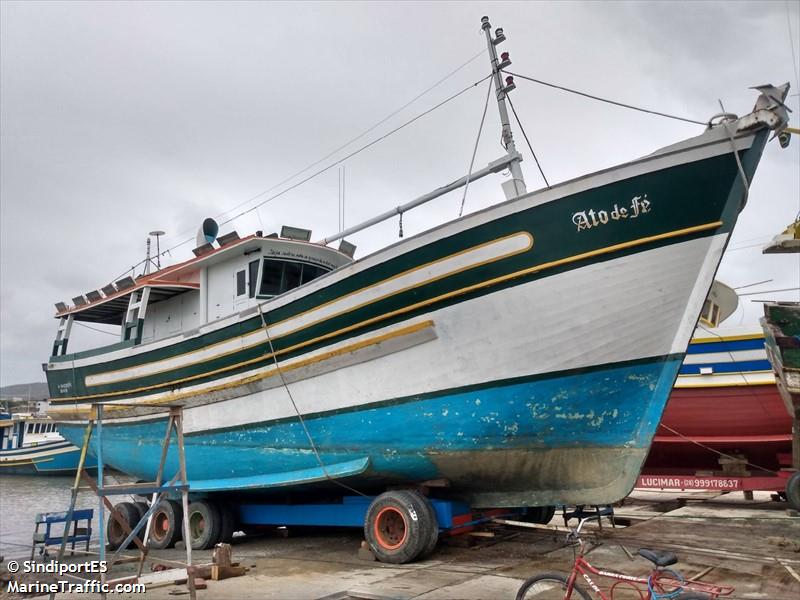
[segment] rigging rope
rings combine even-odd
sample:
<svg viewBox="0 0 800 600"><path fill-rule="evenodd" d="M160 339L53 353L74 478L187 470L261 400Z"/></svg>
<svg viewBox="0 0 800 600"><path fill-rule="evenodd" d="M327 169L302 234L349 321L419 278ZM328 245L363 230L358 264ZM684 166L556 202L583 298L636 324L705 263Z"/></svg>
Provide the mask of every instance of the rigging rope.
<svg viewBox="0 0 800 600"><path fill-rule="evenodd" d="M544 173L537 156L533 149L528 137L523 127L512 102L510 96L506 95L507 98L511 107L513 113L528 146L536 163L538 169L545 183L547 188L550 189L551 187Z"/></svg>
<svg viewBox="0 0 800 600"><path fill-rule="evenodd" d="M218 216L219 219L225 214L233 211L263 196L274 189L288 182L329 158L374 130L444 82L458 72L473 62L486 52L482 50L453 70L410 100L370 127L358 135L347 141L318 160L310 164L304 168L274 185L226 211Z"/></svg>
<svg viewBox="0 0 800 600"><path fill-rule="evenodd" d="M361 133L335 149L320 159L310 164L287 178L243 202L220 214L218 218L261 197L270 191L298 176L324 161L354 142L360 139L393 117L473 62L485 53L483 49L444 76L400 107ZM482 82L485 78L447 99L376 140L344 158L349 158L389 136L450 101ZM317 172L299 183L239 214L220 223L226 224L306 182L333 167L341 163L344 159L334 163L328 167ZM158 256L165 256L174 250L192 241L195 237L189 237L161 252ZM147 261L144 259L110 281L113 282Z"/></svg>
<svg viewBox="0 0 800 600"><path fill-rule="evenodd" d="M473 151L466 179L464 190L458 215L460 217L463 215L463 211L473 169L477 151L483 128L487 112L489 100L494 82L490 80L488 88L485 102L476 140Z"/></svg>
<svg viewBox="0 0 800 600"><path fill-rule="evenodd" d="M317 447L303 418L299 410L287 383L284 376L277 357L260 302L256 304L263 328L267 337L272 358L282 384L289 398L314 454L326 478L330 481L342 487L359 495L365 496L367 495L347 485L330 475L322 459Z"/></svg>
<svg viewBox="0 0 800 600"><path fill-rule="evenodd" d="M292 185L277 193L269 197L257 204L220 223L220 225L224 225L273 200L287 193L319 175L340 164L376 144L382 141L423 117L429 114L470 90L492 76L493 75L489 74L478 81L466 87L430 108L383 135L370 142Z"/></svg>
<svg viewBox="0 0 800 600"><path fill-rule="evenodd" d="M666 425L660 422L659 426L669 431L675 435L722 457L738 461L741 459L719 451L711 447L686 436ZM752 463L748 461L744 461L746 465L750 466L763 471L776 475L779 474L775 471Z"/></svg>
<svg viewBox="0 0 800 600"><path fill-rule="evenodd" d="M657 111L647 109L604 98L576 90L537 79L508 71L502 71L517 78L524 79L538 84L557 89L599 101L626 108L646 113L686 122L706 126L706 122L691 119Z"/></svg>
<svg viewBox="0 0 800 600"><path fill-rule="evenodd" d="M92 327L81 322L73 320L73 323L94 331L117 337L121 334L112 332L102 330L94 327Z"/></svg>

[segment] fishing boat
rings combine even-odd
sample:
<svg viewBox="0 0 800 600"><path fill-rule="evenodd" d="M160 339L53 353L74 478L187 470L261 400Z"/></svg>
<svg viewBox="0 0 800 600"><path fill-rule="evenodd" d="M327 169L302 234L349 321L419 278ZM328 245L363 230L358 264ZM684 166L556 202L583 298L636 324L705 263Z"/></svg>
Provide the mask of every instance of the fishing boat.
<svg viewBox="0 0 800 600"><path fill-rule="evenodd" d="M57 305L58 330L46 368L53 415L66 439L79 444L87 421L103 406L103 458L109 465L144 480L155 479L166 420L164 406L182 405L186 463L193 492L244 490L281 494L342 484L365 494L437 480L442 492L481 508L611 503L625 496L634 486L686 353L688 345L770 133L785 128L787 87L762 86L754 110L745 116L717 115L700 134L621 165L528 193L505 106L514 79L501 77L510 60L495 49L506 37L484 22L506 154L486 167L368 221L312 243L311 231L285 226L279 234L219 235L213 219L204 221L192 259L137 277L129 277ZM449 221L356 260L348 236L484 176L509 171L502 188L506 199L486 209ZM120 341L108 346L67 353L72 322L119 325Z"/></svg>
<svg viewBox="0 0 800 600"><path fill-rule="evenodd" d="M652 474L664 473L693 475L697 473L721 472L722 467L731 468L731 459L740 459L742 469L759 473L764 469L778 471L788 460L791 453L792 423L781 399L766 351L764 333L760 325L740 326L725 325L725 320L737 309L739 300L735 291L721 282L715 281L702 312L662 418L645 465L645 472Z"/></svg>
<svg viewBox="0 0 800 600"><path fill-rule="evenodd" d="M64 439L58 431L56 423L44 415L0 413L0 475L20 474L31 475L67 475L76 471L79 461L80 449ZM94 459L90 458L85 465L87 469L95 466Z"/></svg>

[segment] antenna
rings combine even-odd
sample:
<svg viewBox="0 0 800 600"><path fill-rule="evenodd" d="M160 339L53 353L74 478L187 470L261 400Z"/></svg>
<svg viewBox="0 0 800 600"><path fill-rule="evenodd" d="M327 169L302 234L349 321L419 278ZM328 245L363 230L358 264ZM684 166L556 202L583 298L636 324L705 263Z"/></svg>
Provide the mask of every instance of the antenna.
<svg viewBox="0 0 800 600"><path fill-rule="evenodd" d="M162 269L161 268L160 261L160 236L165 235L165 232L161 230L157 230L149 232L149 236L153 236L156 237L157 252L156 257L156 265L158 270ZM149 258L149 243L150 241L148 236L148 260Z"/></svg>
<svg viewBox="0 0 800 600"><path fill-rule="evenodd" d="M151 251L151 241L149 235L146 240L146 256L145 263L143 271L143 276L149 273L150 266L151 262L150 249Z"/></svg>
<svg viewBox="0 0 800 600"><path fill-rule="evenodd" d="M497 28L493 39L491 32L491 27L488 16L481 18L482 29L485 33L492 69L502 128L502 140L509 157L517 157L510 162L509 167L512 177L511 182L506 182L503 187L508 199L526 193L526 186L520 164L521 158L516 150L505 100L508 93L516 87L512 76L508 76L504 85L501 75L501 70L511 64L508 53L504 52L502 56L502 63L498 61L496 46L507 39L502 28Z"/></svg>

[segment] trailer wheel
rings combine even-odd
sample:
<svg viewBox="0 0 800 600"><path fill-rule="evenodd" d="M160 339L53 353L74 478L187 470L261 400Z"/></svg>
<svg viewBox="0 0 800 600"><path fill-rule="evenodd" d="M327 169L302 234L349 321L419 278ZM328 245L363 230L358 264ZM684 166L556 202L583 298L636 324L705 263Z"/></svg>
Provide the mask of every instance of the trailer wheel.
<svg viewBox="0 0 800 600"><path fill-rule="evenodd" d="M110 549L114 550L120 547L128 535L120 524L110 515L109 516L106 529L108 545ZM131 529L139 522L139 511L133 503L129 502L123 502L115 505L115 508L121 515ZM129 547L134 544L132 541Z"/></svg>
<svg viewBox="0 0 800 600"><path fill-rule="evenodd" d="M425 498L416 492L399 490L386 492L375 498L368 508L364 526L365 538L376 557L383 562L401 564L413 561L426 549L432 538L432 528L439 528L434 517L434 512Z"/></svg>
<svg viewBox="0 0 800 600"><path fill-rule="evenodd" d="M522 520L527 522L539 524L546 524L550 522L554 516L556 510L554 506L542 506L540 507L534 507L528 508L527 514L522 517Z"/></svg>
<svg viewBox="0 0 800 600"><path fill-rule="evenodd" d="M210 548L218 542L220 535L221 523L221 519L219 511L213 503L207 500L199 500L189 504L189 531L192 549L197 549L202 550Z"/></svg>
<svg viewBox="0 0 800 600"><path fill-rule="evenodd" d="M149 508L149 507L148 503L140 501L137 501L133 503L136 507L139 513L139 519L143 518Z"/></svg>
<svg viewBox="0 0 800 600"><path fill-rule="evenodd" d="M163 549L173 547L182 537L183 515L182 505L176 501L170 500L166 500L159 503L152 516L151 528L149 539L149 546L154 549Z"/></svg>
<svg viewBox="0 0 800 600"><path fill-rule="evenodd" d="M430 518L432 525L429 539L417 558L424 558L430 555L437 546L439 537L439 531L438 520L434 506L427 497L419 494L423 504L430 510Z"/></svg>
<svg viewBox="0 0 800 600"><path fill-rule="evenodd" d="M219 542L224 543L230 543L236 528L236 517L233 508L228 504L224 502L218 502L217 505L220 515L220 529Z"/></svg>
<svg viewBox="0 0 800 600"><path fill-rule="evenodd" d="M786 486L786 498L791 508L800 512L800 470L791 475L788 480Z"/></svg>

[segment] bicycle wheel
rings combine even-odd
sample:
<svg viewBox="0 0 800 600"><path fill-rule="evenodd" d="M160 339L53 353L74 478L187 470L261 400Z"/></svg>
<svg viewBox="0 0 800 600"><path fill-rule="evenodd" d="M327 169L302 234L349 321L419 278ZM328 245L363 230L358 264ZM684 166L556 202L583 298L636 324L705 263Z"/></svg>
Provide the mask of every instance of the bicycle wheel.
<svg viewBox="0 0 800 600"><path fill-rule="evenodd" d="M568 577L564 575L556 573L543 573L530 578L523 583L516 595L516 600L569 600L566 596L568 581ZM575 584L572 591L570 598L575 598L579 597L583 600L592 600L587 592Z"/></svg>

